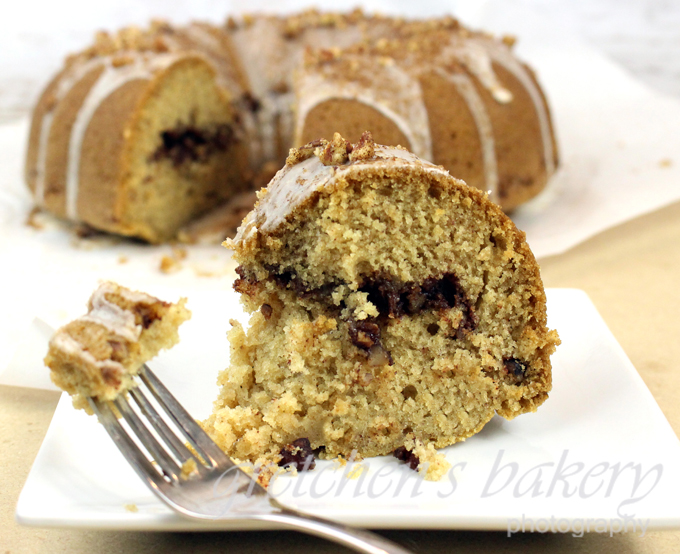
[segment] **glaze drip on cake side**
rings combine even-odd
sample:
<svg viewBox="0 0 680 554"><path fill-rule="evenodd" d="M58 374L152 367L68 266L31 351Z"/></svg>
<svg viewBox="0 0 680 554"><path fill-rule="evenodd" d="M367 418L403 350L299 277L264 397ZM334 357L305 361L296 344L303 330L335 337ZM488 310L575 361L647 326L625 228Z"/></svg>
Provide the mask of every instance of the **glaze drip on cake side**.
<svg viewBox="0 0 680 554"><path fill-rule="evenodd" d="M332 99L346 99L355 100L371 107L393 121L408 140L409 144L405 145L416 155L425 159L432 159L432 148L427 111L423 101L420 84L414 76L396 65L392 59L385 58L378 65L374 63L366 64L366 60L349 56L349 63L363 67L348 80L344 75L335 73L331 67L316 74L302 74L297 84L297 129L301 130L311 110L323 102ZM380 82L380 87L367 87L365 83L372 80Z"/></svg>

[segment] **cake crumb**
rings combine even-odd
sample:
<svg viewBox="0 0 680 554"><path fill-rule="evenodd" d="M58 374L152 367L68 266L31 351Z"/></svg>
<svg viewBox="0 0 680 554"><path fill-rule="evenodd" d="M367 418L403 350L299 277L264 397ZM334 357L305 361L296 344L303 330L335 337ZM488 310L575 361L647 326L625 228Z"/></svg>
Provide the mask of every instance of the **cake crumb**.
<svg viewBox="0 0 680 554"><path fill-rule="evenodd" d="M191 458L184 462L181 468L180 479L185 480L189 479L194 476L198 474L198 468L196 462L194 458Z"/></svg>
<svg viewBox="0 0 680 554"><path fill-rule="evenodd" d="M181 261L187 258L187 252L185 248L174 246L172 249L170 256L166 255L162 256L159 268L162 273L169 274L179 272L182 268Z"/></svg>
<svg viewBox="0 0 680 554"><path fill-rule="evenodd" d="M351 480L355 480L359 478L364 472L368 473L369 467L367 464L357 463L352 466L346 474L346 477Z"/></svg>
<svg viewBox="0 0 680 554"><path fill-rule="evenodd" d="M418 439L407 437L404 445L396 450L393 455L402 461L408 464L410 468L421 474L425 480L434 481L438 481L447 473L451 466L444 455L438 452L430 442L426 446Z"/></svg>
<svg viewBox="0 0 680 554"><path fill-rule="evenodd" d="M256 473L256 482L264 488L268 488L271 480L275 476L286 471L281 468L277 467L272 464L266 464L268 465L261 466Z"/></svg>
<svg viewBox="0 0 680 554"><path fill-rule="evenodd" d="M44 222L40 221L40 217L38 217L42 214L42 210L39 206L34 206L29 213L26 220L25 224L30 227L37 230L44 230Z"/></svg>
<svg viewBox="0 0 680 554"><path fill-rule="evenodd" d="M194 273L196 277L205 278L212 278L221 276L221 274L215 271L212 271L204 269L194 268Z"/></svg>
<svg viewBox="0 0 680 554"><path fill-rule="evenodd" d="M125 504L124 507L125 510L132 513L136 513L139 511L137 505L133 503L134 504Z"/></svg>
<svg viewBox="0 0 680 554"><path fill-rule="evenodd" d="M121 255L118 259L118 263L122 265L128 263L129 259L127 256Z"/></svg>
<svg viewBox="0 0 680 554"><path fill-rule="evenodd" d="M165 255L161 258L159 268L162 273L168 274L178 272L181 268L181 264L177 263L179 262L172 257Z"/></svg>
<svg viewBox="0 0 680 554"><path fill-rule="evenodd" d="M673 164L671 159L669 158L664 158L659 161L659 167L664 168L670 168Z"/></svg>
<svg viewBox="0 0 680 554"><path fill-rule="evenodd" d="M338 469L347 466L348 462L348 460L341 455L337 455L339 456L333 459L333 461L334 469Z"/></svg>
<svg viewBox="0 0 680 554"><path fill-rule="evenodd" d="M173 246L172 249L173 257L174 257L179 260L183 260L187 258L188 254L186 248L175 246Z"/></svg>
<svg viewBox="0 0 680 554"><path fill-rule="evenodd" d="M513 35L503 35L501 38L502 43L504 44L509 48L513 48L517 41L517 37Z"/></svg>

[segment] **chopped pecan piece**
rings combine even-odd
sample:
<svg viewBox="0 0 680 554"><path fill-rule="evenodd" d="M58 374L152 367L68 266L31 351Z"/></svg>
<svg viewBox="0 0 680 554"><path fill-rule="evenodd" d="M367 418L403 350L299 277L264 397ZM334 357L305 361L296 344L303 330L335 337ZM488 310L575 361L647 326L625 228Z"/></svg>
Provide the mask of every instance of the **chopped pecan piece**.
<svg viewBox="0 0 680 554"><path fill-rule="evenodd" d="M314 454L310 442L308 438L298 438L290 444L283 447L280 452L281 458L278 463L279 467L290 466L294 467L299 471L315 469Z"/></svg>
<svg viewBox="0 0 680 554"><path fill-rule="evenodd" d="M408 464L411 469L416 470L420 463L420 459L412 452L403 446L398 448L393 452L393 456L399 460Z"/></svg>

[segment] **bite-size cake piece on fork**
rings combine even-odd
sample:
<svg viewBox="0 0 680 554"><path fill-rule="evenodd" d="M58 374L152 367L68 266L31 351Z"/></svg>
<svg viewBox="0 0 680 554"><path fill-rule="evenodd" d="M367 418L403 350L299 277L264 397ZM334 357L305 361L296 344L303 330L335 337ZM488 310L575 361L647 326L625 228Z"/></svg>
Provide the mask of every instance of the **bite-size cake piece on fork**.
<svg viewBox="0 0 680 554"><path fill-rule="evenodd" d="M86 397L92 397L102 400L112 400L135 385L133 378L139 371L143 364L158 354L160 350L172 347L179 341L178 327L191 316L184 298L173 304L144 293L131 290L111 282L103 282L93 294L88 303L88 312L56 331L50 341L45 363L50 368L52 382L73 396L74 407L89 409Z"/></svg>

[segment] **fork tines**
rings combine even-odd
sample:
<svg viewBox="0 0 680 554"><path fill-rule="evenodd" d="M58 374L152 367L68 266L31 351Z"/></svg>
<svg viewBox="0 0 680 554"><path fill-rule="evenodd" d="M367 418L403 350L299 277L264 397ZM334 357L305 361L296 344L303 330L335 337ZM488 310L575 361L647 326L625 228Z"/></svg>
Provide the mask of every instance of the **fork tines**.
<svg viewBox="0 0 680 554"><path fill-rule="evenodd" d="M196 469L201 476L216 468L228 469L235 466L145 364L139 372L141 384L145 385L146 393L141 385L131 389L128 394L134 399L137 410L124 395L111 402L105 402L92 398L88 399L92 408L111 437L139 475L157 487L161 487L177 483L185 476L184 468ZM164 417L160 415L148 393L161 408L177 431L173 430ZM116 412L121 415L131 432L126 429Z"/></svg>

